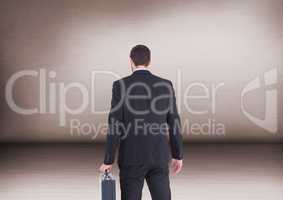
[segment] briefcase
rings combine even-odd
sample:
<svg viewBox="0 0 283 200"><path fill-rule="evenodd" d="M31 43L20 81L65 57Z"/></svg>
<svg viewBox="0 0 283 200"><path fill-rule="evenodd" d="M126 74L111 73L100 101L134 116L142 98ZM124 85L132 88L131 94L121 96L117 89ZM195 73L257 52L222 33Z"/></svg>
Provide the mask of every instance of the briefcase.
<svg viewBox="0 0 283 200"><path fill-rule="evenodd" d="M114 177L108 172L107 171L103 174L102 178L101 183L102 200L116 200L116 196L115 181Z"/></svg>

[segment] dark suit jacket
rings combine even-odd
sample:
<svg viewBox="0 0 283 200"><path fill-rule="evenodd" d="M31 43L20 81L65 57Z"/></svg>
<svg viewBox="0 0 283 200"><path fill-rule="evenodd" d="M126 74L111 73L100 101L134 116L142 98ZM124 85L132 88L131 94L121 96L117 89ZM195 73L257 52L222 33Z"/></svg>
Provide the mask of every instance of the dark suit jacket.
<svg viewBox="0 0 283 200"><path fill-rule="evenodd" d="M146 70L137 70L129 76L122 79L118 80L113 83L111 107L109 115L109 126L107 136L106 152L104 160L105 165L114 163L116 150L119 145L119 152L118 163L127 165L148 164L168 163L170 156L170 151L173 158L181 160L183 156L182 143L182 139L180 123L180 119L177 111L176 102L174 91L171 81L159 77Z"/></svg>

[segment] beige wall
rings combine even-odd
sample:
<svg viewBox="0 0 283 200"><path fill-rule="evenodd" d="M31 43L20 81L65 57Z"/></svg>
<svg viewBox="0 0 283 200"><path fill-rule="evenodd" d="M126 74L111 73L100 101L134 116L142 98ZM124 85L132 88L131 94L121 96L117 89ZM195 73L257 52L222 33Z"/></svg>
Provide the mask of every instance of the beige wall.
<svg viewBox="0 0 283 200"><path fill-rule="evenodd" d="M174 81L182 119L184 123L188 118L190 123L206 126L211 119L216 127L220 123L225 126L225 135L217 135L204 131L200 134L194 134L190 131L185 131L185 138L192 142L222 141L237 142L280 142L283 138L282 94L283 40L283 2L279 0L224 0L214 1L194 0L166 1L162 0L150 1L107 1L73 0L47 1L29 0L23 1L10 0L1 3L0 10L0 65L1 69L0 80L1 86L0 119L0 141L91 141L97 130L87 134L88 127L84 124L85 132L70 132L70 119L78 119L81 123L96 126L106 122L107 114L95 114L90 111L90 104L81 115L67 115L66 127L59 127L60 105L59 97L56 97L56 114L43 114L23 115L13 112L9 107L5 98L5 85L11 76L21 70L34 70L38 72L40 68L48 71L53 70L57 75L55 79L48 79L47 84L56 83L56 88L61 83L81 82L86 87L89 93L95 92L95 109L108 111L111 97L111 83L116 78L105 75L96 78L93 91L91 87L91 70L110 71L121 76L130 74L128 56L130 48L137 43L147 44L152 50L152 72ZM250 121L241 110L241 92L250 81L258 77L263 85L263 73L273 69L277 66L278 78L277 88L278 96L278 114L272 115L271 123L278 119L278 133L271 133ZM25 77L16 82L13 95L17 104L26 107L38 106L39 86L39 78ZM248 112L259 118L265 115L264 87L248 94L245 100L245 107ZM224 83L216 92L215 99L198 99L189 101L189 107L195 110L208 112L203 114L192 114L186 108L184 99L186 88L196 82L206 85L206 89L194 87L191 91L194 96L212 92L215 85ZM81 102L81 95L76 89L67 94L67 102L70 107L77 107ZM95 141L100 141L105 137L101 134ZM216 110L212 114L212 104ZM272 107L275 101L267 104Z"/></svg>

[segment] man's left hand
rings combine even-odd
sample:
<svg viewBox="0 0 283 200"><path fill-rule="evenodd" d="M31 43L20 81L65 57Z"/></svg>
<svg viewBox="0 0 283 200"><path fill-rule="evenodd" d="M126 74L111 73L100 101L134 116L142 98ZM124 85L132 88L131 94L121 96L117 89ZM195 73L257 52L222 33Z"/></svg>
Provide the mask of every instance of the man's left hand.
<svg viewBox="0 0 283 200"><path fill-rule="evenodd" d="M183 161L182 160L172 159L171 166L173 173L174 174L178 174L182 169L183 165Z"/></svg>

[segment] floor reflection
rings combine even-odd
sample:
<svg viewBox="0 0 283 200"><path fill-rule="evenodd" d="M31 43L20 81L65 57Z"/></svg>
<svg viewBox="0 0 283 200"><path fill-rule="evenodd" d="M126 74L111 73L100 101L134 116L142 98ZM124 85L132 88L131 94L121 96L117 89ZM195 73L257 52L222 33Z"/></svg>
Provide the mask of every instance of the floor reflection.
<svg viewBox="0 0 283 200"><path fill-rule="evenodd" d="M215 199L220 200L268 200L281 200L283 197L282 189L283 181L283 145L241 145L231 144L221 145L203 144L201 145L187 145L185 148L185 167L181 174L176 176L172 176L171 183L173 199L184 200L211 200ZM98 168L102 160L103 150L103 145L89 144L10 144L1 144L0 151L0 199L7 200L70 200L75 199L92 200L96 200L100 199L99 175ZM150 199L149 192L145 185L143 196L145 200ZM116 165L113 172L116 177L118 173ZM119 189L116 199L120 199Z"/></svg>

